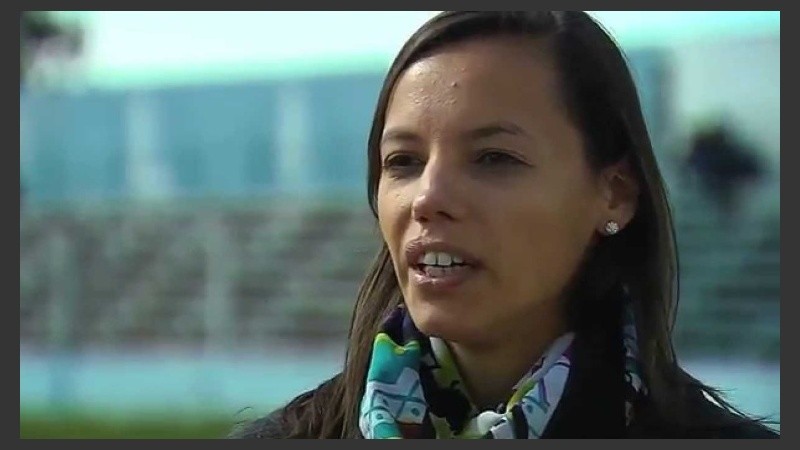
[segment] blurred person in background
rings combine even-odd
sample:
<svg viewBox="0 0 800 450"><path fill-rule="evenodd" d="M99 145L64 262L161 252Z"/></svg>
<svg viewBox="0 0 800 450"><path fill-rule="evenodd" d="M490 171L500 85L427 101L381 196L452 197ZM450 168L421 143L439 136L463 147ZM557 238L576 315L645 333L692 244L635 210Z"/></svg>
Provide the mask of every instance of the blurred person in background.
<svg viewBox="0 0 800 450"><path fill-rule="evenodd" d="M762 169L754 154L738 140L735 134L721 122L698 129L691 137L690 149L686 164L690 171L698 177L701 186L707 194L719 207L724 219L728 222L736 217L743 192L748 184L758 180L762 174Z"/></svg>
<svg viewBox="0 0 800 450"><path fill-rule="evenodd" d="M670 338L677 304L677 257L671 213L631 75L618 47L595 21L583 12L446 12L430 20L408 40L388 72L378 103L368 143L368 193L384 243L361 288L352 317L348 348L342 372L262 419L238 425L230 437L263 438L601 438L673 437L769 438L777 435L735 408L680 367Z"/></svg>

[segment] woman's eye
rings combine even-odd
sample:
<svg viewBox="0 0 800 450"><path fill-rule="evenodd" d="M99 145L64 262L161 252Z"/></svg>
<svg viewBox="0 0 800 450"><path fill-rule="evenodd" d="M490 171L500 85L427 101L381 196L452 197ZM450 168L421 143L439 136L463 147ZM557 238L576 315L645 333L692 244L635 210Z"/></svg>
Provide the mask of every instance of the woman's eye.
<svg viewBox="0 0 800 450"><path fill-rule="evenodd" d="M383 168L392 168L407 167L415 165L420 163L419 159L410 155L406 154L399 154L390 156L384 160Z"/></svg>
<svg viewBox="0 0 800 450"><path fill-rule="evenodd" d="M478 163L484 165L513 165L524 164L521 160L505 152L492 150L487 150L480 154L477 160Z"/></svg>
<svg viewBox="0 0 800 450"><path fill-rule="evenodd" d="M382 166L383 171L388 175L394 178L404 178L419 172L424 165L424 162L412 155L408 154L395 154L386 158L383 163Z"/></svg>

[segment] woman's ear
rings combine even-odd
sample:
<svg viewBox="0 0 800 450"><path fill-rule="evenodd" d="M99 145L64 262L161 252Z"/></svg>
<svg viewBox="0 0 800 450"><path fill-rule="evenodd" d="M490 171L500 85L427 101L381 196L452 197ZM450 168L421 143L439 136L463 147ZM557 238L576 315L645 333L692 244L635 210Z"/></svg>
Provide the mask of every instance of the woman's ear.
<svg viewBox="0 0 800 450"><path fill-rule="evenodd" d="M640 187L627 157L623 160L603 169L601 173L601 188L603 196L603 210L597 228L600 233L606 235L615 233L625 228L635 215L638 204L638 199Z"/></svg>

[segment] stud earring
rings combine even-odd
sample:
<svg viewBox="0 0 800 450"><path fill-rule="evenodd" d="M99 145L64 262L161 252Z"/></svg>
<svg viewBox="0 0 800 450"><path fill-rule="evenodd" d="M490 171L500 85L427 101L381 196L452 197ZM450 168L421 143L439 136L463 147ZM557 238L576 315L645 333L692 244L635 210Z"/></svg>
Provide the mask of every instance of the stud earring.
<svg viewBox="0 0 800 450"><path fill-rule="evenodd" d="M614 235L619 232L620 228L619 224L615 221L611 220L609 220L605 225L604 229L607 235Z"/></svg>

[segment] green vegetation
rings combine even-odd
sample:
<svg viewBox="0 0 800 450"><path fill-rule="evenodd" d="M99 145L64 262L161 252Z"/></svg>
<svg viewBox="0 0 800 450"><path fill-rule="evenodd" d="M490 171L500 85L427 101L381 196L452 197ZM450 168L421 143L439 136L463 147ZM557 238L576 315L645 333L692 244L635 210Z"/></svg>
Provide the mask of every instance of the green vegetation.
<svg viewBox="0 0 800 450"><path fill-rule="evenodd" d="M246 418L221 415L206 415L186 416L181 413L171 415L164 412L150 416L138 415L127 417L123 415L109 415L93 411L59 413L58 412L20 412L20 439L61 439L65 438L82 439L217 439L225 437L237 421Z"/></svg>

